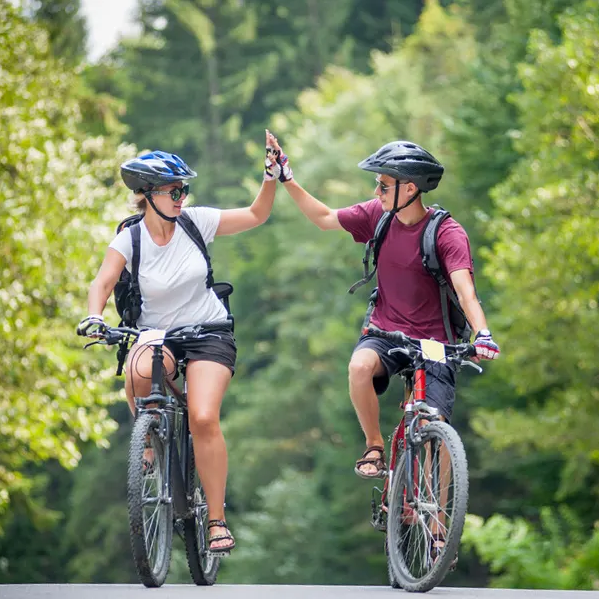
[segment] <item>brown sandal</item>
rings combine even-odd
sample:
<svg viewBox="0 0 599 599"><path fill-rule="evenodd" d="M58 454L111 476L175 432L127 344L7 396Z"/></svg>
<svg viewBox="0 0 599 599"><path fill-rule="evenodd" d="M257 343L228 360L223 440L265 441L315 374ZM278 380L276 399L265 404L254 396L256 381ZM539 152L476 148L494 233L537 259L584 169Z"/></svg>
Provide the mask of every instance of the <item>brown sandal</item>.
<svg viewBox="0 0 599 599"><path fill-rule="evenodd" d="M439 558L445 546L445 538L444 534L440 533L432 533L430 555L434 565ZM458 556L457 552L449 567L448 572L455 571L458 561Z"/></svg>
<svg viewBox="0 0 599 599"><path fill-rule="evenodd" d="M207 529L210 529L216 527L221 527L227 529L227 534L216 536L210 536L208 541L209 547L209 552L213 554L217 554L221 556L225 556L229 554L231 550L235 547L235 540L228 528L225 520L212 519L208 521ZM231 543L225 546L212 548L212 543L216 542L229 539Z"/></svg>
<svg viewBox="0 0 599 599"><path fill-rule="evenodd" d="M387 468L384 447L378 446L372 446L367 448L360 459L356 461L356 465L354 469L355 473L362 478L367 479L374 479L385 478L387 475ZM371 464L377 468L377 472L370 474L366 474L359 469L366 464ZM379 455L378 459L373 457L369 458L366 457L369 453L374 451L378 451Z"/></svg>

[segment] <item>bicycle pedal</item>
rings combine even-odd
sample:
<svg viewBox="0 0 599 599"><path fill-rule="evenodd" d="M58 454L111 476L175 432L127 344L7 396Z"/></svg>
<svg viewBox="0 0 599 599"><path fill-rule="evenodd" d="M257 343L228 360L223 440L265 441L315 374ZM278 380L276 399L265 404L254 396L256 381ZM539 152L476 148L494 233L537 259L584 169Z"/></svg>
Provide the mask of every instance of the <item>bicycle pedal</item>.
<svg viewBox="0 0 599 599"><path fill-rule="evenodd" d="M386 522L383 522L379 520L371 520L371 524L374 529L380 532L386 533L387 531L387 526Z"/></svg>
<svg viewBox="0 0 599 599"><path fill-rule="evenodd" d="M370 522L373 528L378 531L386 533L387 531L387 516L385 512L380 508L377 513L373 513L373 515Z"/></svg>
<svg viewBox="0 0 599 599"><path fill-rule="evenodd" d="M231 553L230 551L224 551L220 552L212 551L208 550L206 553L207 557L210 558L219 559L223 558L230 557Z"/></svg>

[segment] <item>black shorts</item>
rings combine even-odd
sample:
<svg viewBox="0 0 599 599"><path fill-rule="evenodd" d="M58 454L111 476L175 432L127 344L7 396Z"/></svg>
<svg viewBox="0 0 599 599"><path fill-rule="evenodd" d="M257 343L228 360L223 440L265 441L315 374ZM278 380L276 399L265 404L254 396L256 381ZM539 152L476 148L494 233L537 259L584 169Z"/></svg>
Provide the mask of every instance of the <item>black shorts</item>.
<svg viewBox="0 0 599 599"><path fill-rule="evenodd" d="M176 360L186 359L189 361L210 361L225 365L234 375L237 351L235 340L232 331L215 331L199 339L171 340L165 343L165 344L173 353Z"/></svg>
<svg viewBox="0 0 599 599"><path fill-rule="evenodd" d="M444 364L432 362L427 362L426 369L426 401L429 406L436 408L450 422L455 399L455 387L456 381L455 368L452 363ZM377 353L387 374L372 378L376 394L381 396L387 389L391 376L408 366L410 362L409 358L401 353L396 353L389 356L387 352L397 346L389 341L378 337L363 335L356 344L354 352L360 349L371 349Z"/></svg>

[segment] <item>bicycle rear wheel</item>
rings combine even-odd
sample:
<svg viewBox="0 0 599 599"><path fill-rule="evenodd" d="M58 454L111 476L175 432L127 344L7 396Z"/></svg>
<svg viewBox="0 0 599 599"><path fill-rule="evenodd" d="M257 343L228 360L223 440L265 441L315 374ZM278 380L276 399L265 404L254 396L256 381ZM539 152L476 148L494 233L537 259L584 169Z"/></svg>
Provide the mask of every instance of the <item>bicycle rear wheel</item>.
<svg viewBox="0 0 599 599"><path fill-rule="evenodd" d="M406 500L406 459L405 452L394 475L389 498L389 512L387 532L389 561L393 578L404 590L414 592L425 592L440 584L455 560L463 529L468 501L468 475L466 454L462 443L456 431L445 422L432 422L421 429L422 441L414 446L413 471L414 503L409 506ZM442 537L446 543L442 549L433 549L434 541Z"/></svg>
<svg viewBox="0 0 599 599"><path fill-rule="evenodd" d="M131 437L129 456L127 489L131 547L135 564L140 581L147 587L158 587L163 584L168 572L171 558L173 527L173 510L172 505L165 496L165 446L159 435L159 422L154 415L146 413L139 416L135 422Z"/></svg>
<svg viewBox="0 0 599 599"><path fill-rule="evenodd" d="M220 565L220 558L208 552L208 508L203 490L200 483L195 464L192 439L190 434L189 439L189 479L188 500L192 505L193 516L184 520L184 537L188 564L191 576L195 584L201 586L207 586L215 583Z"/></svg>

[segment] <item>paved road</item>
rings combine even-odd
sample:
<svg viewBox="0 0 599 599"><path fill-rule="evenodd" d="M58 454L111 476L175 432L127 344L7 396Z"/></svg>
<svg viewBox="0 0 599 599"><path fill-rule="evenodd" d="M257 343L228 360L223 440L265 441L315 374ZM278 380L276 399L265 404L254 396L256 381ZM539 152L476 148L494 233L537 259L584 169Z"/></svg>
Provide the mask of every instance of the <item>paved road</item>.
<svg viewBox="0 0 599 599"><path fill-rule="evenodd" d="M146 589L139 585L0 585L0 599L198 599L198 597L210 597L210 599L379 599L395 597L417 597L422 595L412 595L386 587L333 586L237 585L218 585L211 587L198 587L190 585L166 585L159 589ZM599 599L599 591L549 591L458 588L442 587L429 592L424 597L441 599Z"/></svg>

